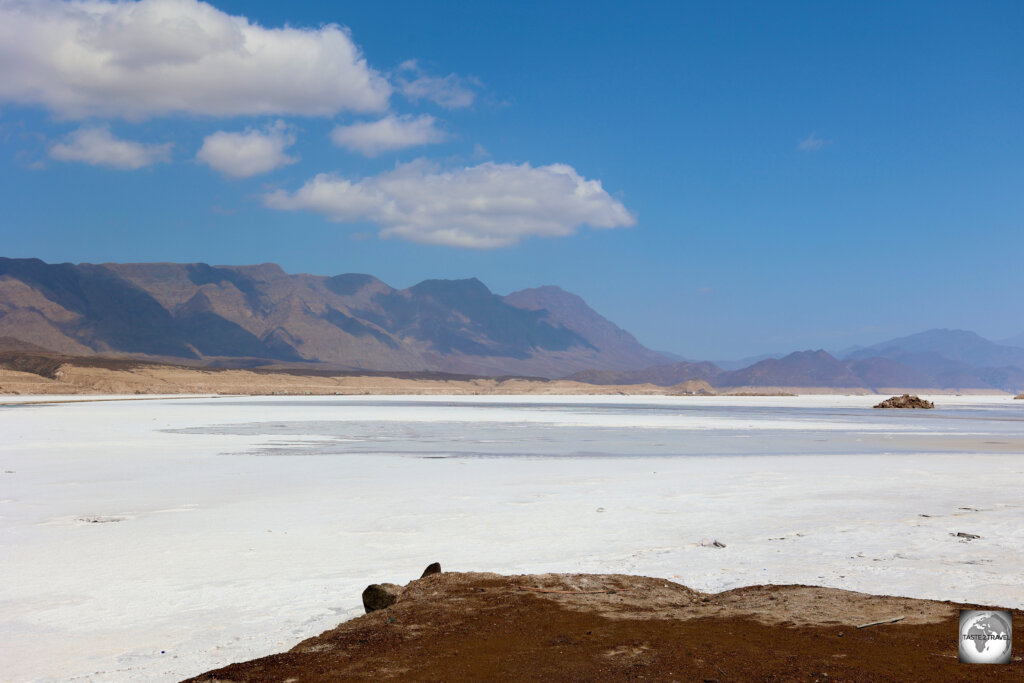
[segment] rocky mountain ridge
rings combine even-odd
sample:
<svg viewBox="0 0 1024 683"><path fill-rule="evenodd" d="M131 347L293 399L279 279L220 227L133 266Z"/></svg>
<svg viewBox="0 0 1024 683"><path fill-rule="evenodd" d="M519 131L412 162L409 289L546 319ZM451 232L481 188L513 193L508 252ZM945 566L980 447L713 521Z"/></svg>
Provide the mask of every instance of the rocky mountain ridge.
<svg viewBox="0 0 1024 683"><path fill-rule="evenodd" d="M79 356L122 356L223 367L297 366L393 372L432 372L565 378L596 385L650 384L667 387L700 380L716 388L753 387L980 390L1024 391L1024 348L992 342L965 330L932 330L849 351L838 357L821 350L764 358L744 367L725 369L711 362L675 361L640 344L633 336L592 310L582 298L553 286L526 289L501 297L477 280L427 280L401 291L370 275L350 273L331 277L285 273L278 265L213 266L202 263L82 264L48 264L36 259L0 259L0 335L32 349Z"/></svg>
<svg viewBox="0 0 1024 683"><path fill-rule="evenodd" d="M429 280L399 291L370 275L347 274L330 277L286 273L274 263L251 266L211 266L203 263L91 264L48 264L36 259L0 259L0 334L55 352L80 355L111 354L218 364L310 363L345 369L460 372L487 375L531 375L557 378L575 370L595 368L619 370L641 368L667 360L589 308L581 298L553 287L517 292L505 298L494 294L479 280Z"/></svg>

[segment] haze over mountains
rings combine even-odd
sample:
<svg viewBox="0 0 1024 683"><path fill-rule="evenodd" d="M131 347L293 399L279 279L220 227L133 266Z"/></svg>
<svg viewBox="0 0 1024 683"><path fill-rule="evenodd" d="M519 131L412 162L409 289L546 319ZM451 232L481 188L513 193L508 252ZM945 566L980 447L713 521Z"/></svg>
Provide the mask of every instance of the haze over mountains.
<svg viewBox="0 0 1024 683"><path fill-rule="evenodd" d="M795 352L781 358L767 358L742 369L727 371L712 363L677 362L635 371L619 372L591 370L573 374L570 378L601 384L626 384L644 382L670 387L686 378L702 379L716 387L769 386L890 389L904 388L958 390L978 390L995 389L1018 393L1024 386L1024 348L995 344L970 331L936 329L853 351L838 358L823 350Z"/></svg>
<svg viewBox="0 0 1024 683"><path fill-rule="evenodd" d="M205 264L47 264L36 259L0 259L0 335L36 348L72 355L122 355L214 365L302 364L318 367L396 371L426 370L487 375L525 375L573 379L596 384L651 384L670 386L698 378L716 387L762 387L899 388L1021 391L1024 387L1024 347L994 343L966 330L932 330L834 356L824 351L802 351L728 370L710 362L677 361L643 346L634 337L593 311L582 298L550 285L496 296L479 280L429 280L399 291L370 275L347 274L330 277L285 273L278 265L212 266Z"/></svg>

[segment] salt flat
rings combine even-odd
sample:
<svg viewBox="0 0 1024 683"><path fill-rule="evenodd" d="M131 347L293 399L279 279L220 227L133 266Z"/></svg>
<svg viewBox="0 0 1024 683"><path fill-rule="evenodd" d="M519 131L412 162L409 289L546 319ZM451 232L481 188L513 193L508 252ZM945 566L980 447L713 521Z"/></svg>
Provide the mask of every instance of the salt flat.
<svg viewBox="0 0 1024 683"><path fill-rule="evenodd" d="M415 397L206 398L0 406L0 569L0 659L10 680L176 680L226 663L277 652L361 612L359 593L371 581L407 582L435 559L448 569L517 573L557 571L647 574L711 591L758 583L808 583L870 592L1024 607L1024 402L1002 397L935 397L936 411L872 411L879 397ZM960 531L981 536L969 542L954 535ZM700 544L717 538L725 549Z"/></svg>

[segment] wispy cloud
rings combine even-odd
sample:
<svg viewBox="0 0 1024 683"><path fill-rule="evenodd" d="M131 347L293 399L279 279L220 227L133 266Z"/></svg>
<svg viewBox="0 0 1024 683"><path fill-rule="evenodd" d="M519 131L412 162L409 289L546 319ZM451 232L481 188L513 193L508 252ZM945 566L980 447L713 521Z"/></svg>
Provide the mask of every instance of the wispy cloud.
<svg viewBox="0 0 1024 683"><path fill-rule="evenodd" d="M571 235L583 224L599 229L634 226L636 219L619 200L612 198L597 180L589 180L579 175L572 167L562 164L538 166L489 163L443 171L424 160L400 165L390 172L356 181L329 174L319 174L293 193L277 191L265 196L265 203L275 209L315 211L336 222L370 222L379 225L381 237L395 237L415 242L481 249L510 246L529 236L554 237Z"/></svg>
<svg viewBox="0 0 1024 683"><path fill-rule="evenodd" d="M228 14L198 0L142 0L138 2L91 0L73 2L1 0L0 9L0 102L40 105L65 118L107 116L134 119L178 113L220 116L280 114L327 116L346 110L363 112L386 111L392 87L385 78L369 66L346 29L332 24L313 29L261 27L242 16Z"/></svg>
<svg viewBox="0 0 1024 683"><path fill-rule="evenodd" d="M268 172L276 168L296 162L298 158L287 155L285 150L296 142L295 135L283 121L279 121L262 129L248 129L243 132L233 132L219 131L206 137L196 156L198 160L225 175L235 178L244 178Z"/></svg>
<svg viewBox="0 0 1024 683"><path fill-rule="evenodd" d="M331 132L331 139L336 145L370 157L376 156L384 152L416 146L442 142L448 138L445 132L437 128L434 117L427 115L414 116L406 115L402 116L390 115L376 121L356 123L337 127Z"/></svg>
<svg viewBox="0 0 1024 683"><path fill-rule="evenodd" d="M456 109L470 107L475 101L481 82L474 77L463 77L453 73L443 77L431 76L424 72L415 60L409 60L400 65L398 74L395 79L400 92L413 102L427 100L447 109Z"/></svg>
<svg viewBox="0 0 1024 683"><path fill-rule="evenodd" d="M56 160L67 162L76 162L110 167L125 170L134 170L160 162L169 161L172 145L168 143L160 144L146 144L118 138L112 134L107 126L81 127L64 137L63 141L53 144L49 150L49 156Z"/></svg>
<svg viewBox="0 0 1024 683"><path fill-rule="evenodd" d="M808 152L816 152L821 150L827 145L831 143L831 140L826 140L817 136L816 132L813 132L798 143L797 148L798 150Z"/></svg>

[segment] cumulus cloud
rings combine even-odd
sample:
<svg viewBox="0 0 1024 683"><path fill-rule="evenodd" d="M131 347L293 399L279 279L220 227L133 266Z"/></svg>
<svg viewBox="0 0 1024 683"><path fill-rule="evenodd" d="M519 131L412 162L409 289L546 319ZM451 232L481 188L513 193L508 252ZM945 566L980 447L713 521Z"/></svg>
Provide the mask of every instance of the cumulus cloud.
<svg viewBox="0 0 1024 683"><path fill-rule="evenodd" d="M415 146L443 142L447 137L446 133L436 128L434 116L422 115L415 117L408 115L400 116L390 115L379 120L336 127L331 134L331 139L336 145L370 157L376 156L383 152Z"/></svg>
<svg viewBox="0 0 1024 683"><path fill-rule="evenodd" d="M812 132L809 136L798 143L797 147L800 151L811 152L820 151L824 146L830 142L817 136L816 132Z"/></svg>
<svg viewBox="0 0 1024 683"><path fill-rule="evenodd" d="M0 101L44 106L62 117L115 116L133 119L176 113L222 116L284 114L328 116L343 110L366 112L387 110L391 87L383 76L368 65L346 29L333 24L314 29L266 28L197 0L146 0L123 2L108 0L0 0Z"/></svg>
<svg viewBox="0 0 1024 683"><path fill-rule="evenodd" d="M111 167L126 170L132 170L169 160L172 145L168 143L162 144L147 144L116 138L106 126L81 128L65 136L64 140L51 146L49 150L49 156L54 159L67 162L77 162Z"/></svg>
<svg viewBox="0 0 1024 683"><path fill-rule="evenodd" d="M231 178L244 178L268 172L278 167L294 163L297 159L286 154L285 150L295 143L295 137L283 120L263 129L248 129L242 133L219 131L206 137L195 158Z"/></svg>
<svg viewBox="0 0 1024 683"><path fill-rule="evenodd" d="M469 107L474 103L480 83L476 78L459 76L453 73L443 77L430 76L423 71L415 60L409 60L400 65L396 83L401 93L414 102L427 100L447 109L455 109Z"/></svg>
<svg viewBox="0 0 1024 683"><path fill-rule="evenodd" d="M375 176L356 181L329 174L319 174L293 193L280 190L264 196L267 206L283 210L307 210L317 212L336 222L371 222L381 227L380 235L424 243L483 249L510 246L529 236L554 237L572 235L582 224L601 229L633 226L636 220L623 204L606 193L599 181L583 178L570 166L562 164L539 166L488 163L446 171L424 161L416 161Z"/></svg>

